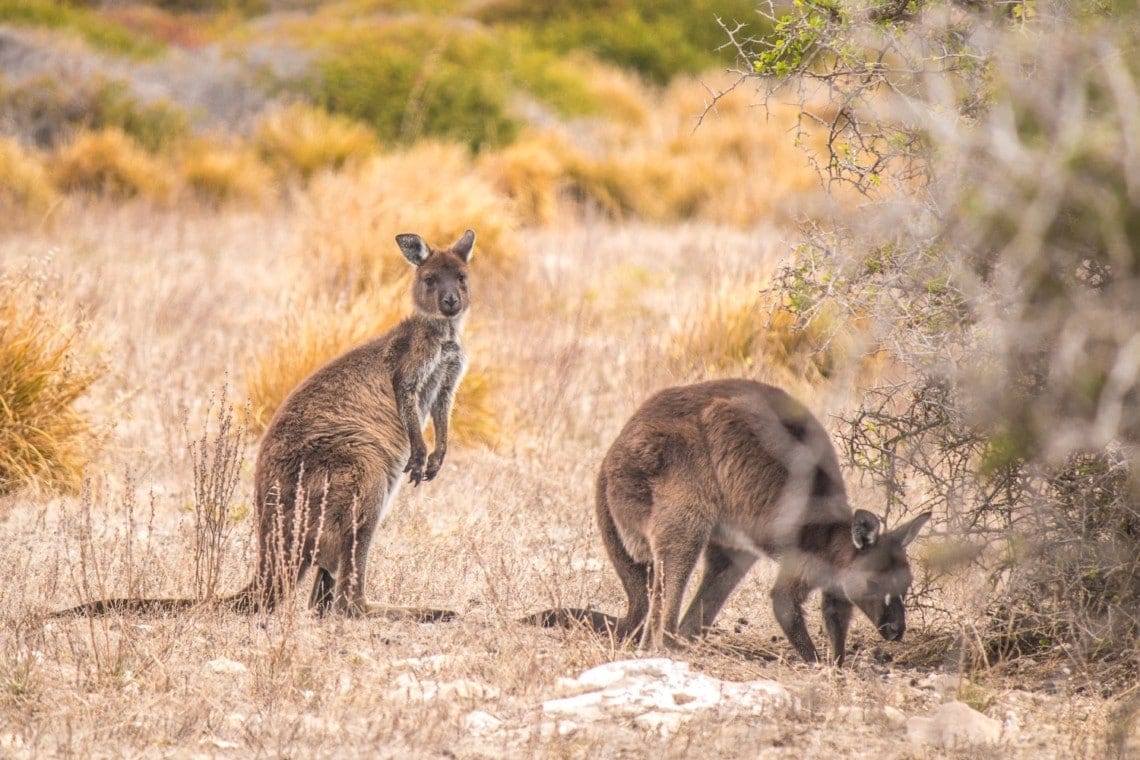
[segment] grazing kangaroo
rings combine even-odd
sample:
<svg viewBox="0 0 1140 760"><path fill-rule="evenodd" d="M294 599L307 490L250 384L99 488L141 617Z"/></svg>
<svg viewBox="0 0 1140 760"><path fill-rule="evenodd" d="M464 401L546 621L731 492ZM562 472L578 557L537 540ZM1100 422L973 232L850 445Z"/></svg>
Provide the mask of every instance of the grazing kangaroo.
<svg viewBox="0 0 1140 760"><path fill-rule="evenodd" d="M367 557L374 529L387 511L405 473L415 485L435 478L447 453L450 412L466 362L459 338L469 303L467 276L475 235L469 229L450 249L433 249L417 234L401 234L395 238L402 253L416 268L412 294L415 312L379 337L327 363L295 388L274 414L259 448L255 476L258 563L252 581L238 593L220 600L221 605L248 612L272 609L314 565L317 571L310 603L321 615L330 610L350 616L412 617L423 620L450 619L449 611L377 607L364 597ZM113 599L89 602L52 615L101 614L111 610L168 611L195 606L192 599ZM435 429L435 447L429 456L422 431L430 414Z"/></svg>
<svg viewBox="0 0 1140 760"><path fill-rule="evenodd" d="M819 661L803 616L802 604L813 589L821 589L824 623L830 639L832 662L842 666L853 605L860 607L887 641L900 640L905 630L904 599L912 578L905 550L931 516L927 512L885 534L875 514L849 508L836 454L825 429L805 407L774 386L740 379L712 381L664 390L651 397L627 422L603 460L597 481L596 512L602 539L628 596L628 613L620 621L592 610L551 610L531 617L530 622L548 626L567 625L576 618L597 629L612 627L617 638L625 640L642 628L641 646L660 647L664 639L691 639L708 628L735 587L762 553L781 563L771 595L776 619L799 655L807 662ZM704 575L682 619L680 613L684 587L703 554Z"/></svg>

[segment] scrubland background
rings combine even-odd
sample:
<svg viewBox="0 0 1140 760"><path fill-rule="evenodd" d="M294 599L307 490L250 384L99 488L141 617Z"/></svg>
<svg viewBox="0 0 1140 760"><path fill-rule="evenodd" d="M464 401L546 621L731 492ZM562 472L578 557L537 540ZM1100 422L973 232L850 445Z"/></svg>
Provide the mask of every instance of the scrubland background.
<svg viewBox="0 0 1140 760"><path fill-rule="evenodd" d="M1026 757L1125 754L1135 748L1137 599L1135 438L1138 108L1132 8L1028 4L795 4L777 11L749 0L714 2L435 0L75 2L0 0L0 557L0 756L170 756L592 756L724 754L930 756L879 712L885 704L916 715L953 696L1012 726L1003 753ZM622 725L564 736L544 728L540 706L560 677L633 654L585 632L526 629L515 620L547 606L590 606L620 615L625 601L593 527L593 477L605 449L637 404L660 387L726 375L776 382L806 402L834 433L854 503L897 521L931 507L936 520L914 551L917 580L905 643L883 645L863 619L853 623L851 666L842 672L799 665L768 610L769 562L740 584L710 640L679 656L718 678L780 680L801 700L763 723L700 718L664 739ZM251 475L258 436L284 394L322 362L384 330L408 311L407 268L392 238L409 230L445 246L470 226L478 233L467 344L471 362L455 411L455 442L438 480L402 491L373 544L368 594L381 603L449 607L461 618L445 625L313 619L302 605L253 619L203 608L178 617L42 622L42 614L95 596L211 596L243 585L253 562ZM478 707L511 729L476 737L463 718ZM424 696L426 682L458 684L443 697Z"/></svg>

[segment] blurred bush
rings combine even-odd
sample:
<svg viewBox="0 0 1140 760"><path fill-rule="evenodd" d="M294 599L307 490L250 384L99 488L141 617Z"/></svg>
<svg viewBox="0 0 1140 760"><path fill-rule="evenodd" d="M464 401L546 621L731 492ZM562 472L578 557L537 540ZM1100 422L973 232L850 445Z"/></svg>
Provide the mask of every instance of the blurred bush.
<svg viewBox="0 0 1140 760"><path fill-rule="evenodd" d="M331 115L323 110L297 103L270 113L262 118L253 135L252 143L263 160L285 178L296 176L306 180L321 171L340 168L355 162L360 162L376 153L379 147L375 136L365 125L340 115Z"/></svg>
<svg viewBox="0 0 1140 760"><path fill-rule="evenodd" d="M496 40L477 30L459 28L433 20L411 19L366 26L352 24L297 29L296 34L316 51L315 74L298 86L314 104L368 124L385 143L409 143L425 136L465 143L473 149L507 143L517 134L519 122L508 113L508 91L503 79L508 54Z"/></svg>
<svg viewBox="0 0 1140 760"><path fill-rule="evenodd" d="M82 328L51 293L47 279L34 271L0 272L0 495L22 488L73 491L79 487L95 435L89 418L80 408L80 399L105 371L85 355Z"/></svg>
<svg viewBox="0 0 1140 760"><path fill-rule="evenodd" d="M82 132L71 142L58 148L50 157L49 170L53 183L62 190L69 192L79 191L120 199L139 197L150 200L167 200L173 187L169 169L148 153L128 135L117 129L108 129L97 132Z"/></svg>
<svg viewBox="0 0 1140 760"><path fill-rule="evenodd" d="M22 136L42 148L51 148L70 139L83 130L96 131L109 128L119 129L152 153L167 150L189 135L189 117L183 109L165 100L144 103L133 96L125 82L98 78L87 79L43 76L11 84L0 81L0 117L13 134Z"/></svg>
<svg viewBox="0 0 1140 760"><path fill-rule="evenodd" d="M723 32L717 21L718 16L731 26L738 22L749 23L752 33L759 33L760 20L754 0L588 0L582 3L570 0L536 3L525 0L492 0L478 6L473 15L485 23L522 29L533 35L537 45L562 53L583 50L616 65L635 69L651 82L665 84L679 74L694 74L732 62L732 55L718 52L725 42Z"/></svg>
<svg viewBox="0 0 1140 760"><path fill-rule="evenodd" d="M37 156L27 151L14 139L0 138L0 230L9 229L30 220L40 221L56 199L57 194L48 177L43 161Z"/></svg>
<svg viewBox="0 0 1140 760"><path fill-rule="evenodd" d="M273 173L260 161L255 153L248 149L227 147L202 140L187 145L180 153L180 179L196 198L212 206L221 206L231 203L261 204L273 198L276 190Z"/></svg>
<svg viewBox="0 0 1140 760"><path fill-rule="evenodd" d="M80 36L93 46L106 52L138 58L149 58L159 55L163 50L163 45L155 40L124 27L106 18L97 11L86 7L82 3L64 2L57 0L0 0L0 22L43 27L72 32Z"/></svg>

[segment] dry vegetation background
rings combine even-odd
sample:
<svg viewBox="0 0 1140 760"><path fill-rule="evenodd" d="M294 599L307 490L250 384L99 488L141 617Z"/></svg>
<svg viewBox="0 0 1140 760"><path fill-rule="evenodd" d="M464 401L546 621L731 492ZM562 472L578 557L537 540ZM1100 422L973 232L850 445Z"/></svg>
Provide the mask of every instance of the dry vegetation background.
<svg viewBox="0 0 1140 760"><path fill-rule="evenodd" d="M749 21L751 35L772 30L748 2L208 2L118 3L0 2L0 574L0 756L688 756L695 752L796 757L834 754L927 757L883 707L921 715L956 697L1006 724L1005 756L1098 756L1132 747L1135 653L1077 657L1062 636L1018 649L996 633L992 566L982 566L938 477L898 485L866 451L888 451L867 421L869 396L929 374L881 335L881 321L906 321L866 294L908 293L897 281L856 292L845 259L820 257L830 248L874 251L875 274L908 267L928 299L943 303L949 275L893 261L890 248L820 229L835 211L805 153L826 155L842 112L819 91L807 94L816 122L791 97L760 110L752 87L725 94L693 129L738 51L712 52L728 39L714 17ZM916 551L920 590L903 645L883 645L862 618L853 625L851 665L842 672L799 665L769 612L770 563L760 563L730 600L710 641L680 655L697 669L728 680L778 679L799 701L759 720L706 715L663 737L622 722L561 734L540 711L562 677L632 654L582 631L536 631L513 621L542 607L590 605L617 614L625 602L592 523L594 469L624 420L648 394L667 385L736 374L778 383L806 401L836 433L855 503L898 520L929 502L943 509ZM242 617L204 608L173 618L122 617L42 623L41 614L87 598L125 595L207 595L243 585L252 565L251 476L257 437L283 395L320 363L385 329L407 311L407 268L392 239L405 230L446 245L468 226L478 233L467 374L455 409L456 440L438 480L403 492L374 540L368 596L384 603L455 608L460 620L444 625L315 619L299 604L270 617ZM990 462L984 434L981 445L932 469ZM477 732L466 717L479 709L504 722L498 731ZM853 194L837 188L844 216L864 215ZM208 479L236 461L234 491ZM982 757L995 750L961 748L949 756ZM849 151L851 168L874 152Z"/></svg>

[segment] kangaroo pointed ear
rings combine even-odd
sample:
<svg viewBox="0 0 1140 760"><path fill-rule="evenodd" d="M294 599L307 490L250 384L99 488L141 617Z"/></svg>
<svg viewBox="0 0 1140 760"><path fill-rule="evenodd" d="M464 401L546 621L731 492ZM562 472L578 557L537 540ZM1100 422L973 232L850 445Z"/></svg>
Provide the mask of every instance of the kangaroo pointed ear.
<svg viewBox="0 0 1140 760"><path fill-rule="evenodd" d="M903 547L909 545L918 535L924 526L932 516L932 512L926 512L921 514L909 522L895 528L893 532Z"/></svg>
<svg viewBox="0 0 1140 760"><path fill-rule="evenodd" d="M423 264L430 254L430 249L424 240L418 234L404 233L396 236L396 241L406 259L411 263L417 267Z"/></svg>
<svg viewBox="0 0 1140 760"><path fill-rule="evenodd" d="M857 549L863 549L872 546L878 541L881 529L881 522L876 515L866 510L858 509L854 513L852 528L852 536L853 542Z"/></svg>
<svg viewBox="0 0 1140 760"><path fill-rule="evenodd" d="M475 240L475 234L473 230L467 229L463 235L452 247L452 251L466 262L470 261Z"/></svg>

